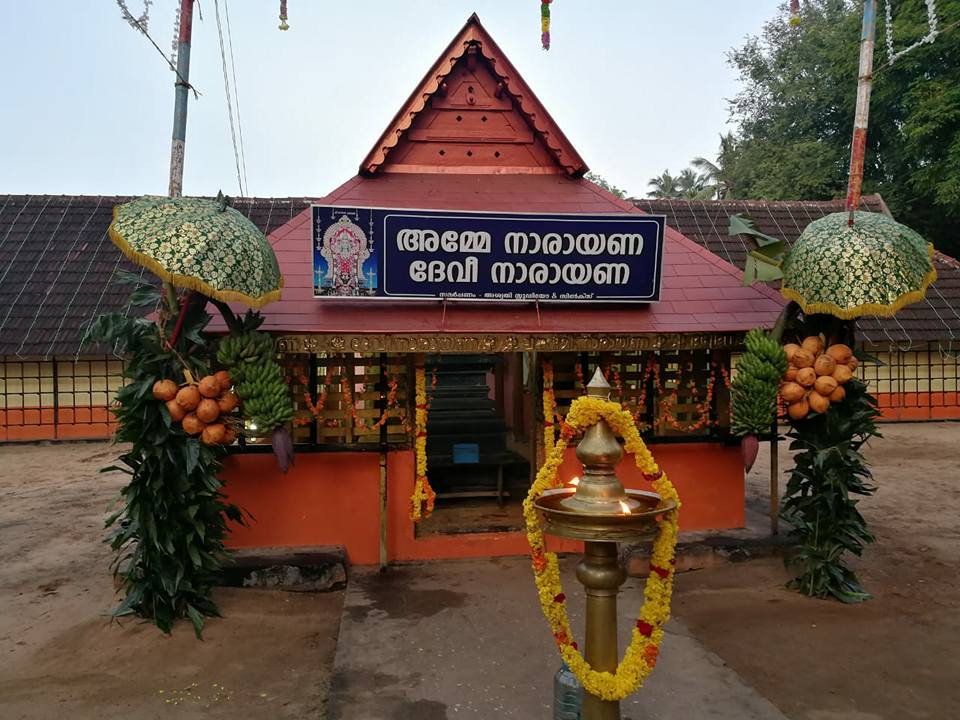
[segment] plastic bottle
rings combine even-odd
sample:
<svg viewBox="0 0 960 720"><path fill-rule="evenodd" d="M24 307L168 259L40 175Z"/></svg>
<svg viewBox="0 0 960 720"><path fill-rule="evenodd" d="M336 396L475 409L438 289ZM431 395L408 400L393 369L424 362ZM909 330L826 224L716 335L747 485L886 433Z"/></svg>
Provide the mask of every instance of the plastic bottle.
<svg viewBox="0 0 960 720"><path fill-rule="evenodd" d="M583 694L583 689L580 683L564 661L554 678L554 703L553 720L580 720Z"/></svg>

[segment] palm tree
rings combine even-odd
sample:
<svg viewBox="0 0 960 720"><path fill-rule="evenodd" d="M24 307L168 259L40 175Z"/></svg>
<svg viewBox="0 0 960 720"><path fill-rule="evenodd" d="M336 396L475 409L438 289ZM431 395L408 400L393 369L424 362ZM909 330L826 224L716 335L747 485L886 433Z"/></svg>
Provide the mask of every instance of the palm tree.
<svg viewBox="0 0 960 720"><path fill-rule="evenodd" d="M734 190L733 168L735 164L737 151L736 139L731 131L720 135L720 147L716 162L712 162L704 157L696 157L691 162L691 166L702 173L705 183L705 187L711 188L716 199L723 199L732 195Z"/></svg>
<svg viewBox="0 0 960 720"><path fill-rule="evenodd" d="M659 198L676 198L680 197L678 185L678 179L670 174L669 170L665 169L661 176L656 177L649 179L648 186L653 189L648 193L648 197Z"/></svg>
<svg viewBox="0 0 960 720"><path fill-rule="evenodd" d="M713 196L713 189L706 186L705 177L699 174L692 168L686 168L681 172L677 178L679 197L686 199L706 199Z"/></svg>

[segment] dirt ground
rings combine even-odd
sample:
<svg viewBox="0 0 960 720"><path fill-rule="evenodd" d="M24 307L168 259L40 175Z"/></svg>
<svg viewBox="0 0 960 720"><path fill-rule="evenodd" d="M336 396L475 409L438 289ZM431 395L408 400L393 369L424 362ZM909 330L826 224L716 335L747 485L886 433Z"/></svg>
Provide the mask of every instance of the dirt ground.
<svg viewBox="0 0 960 720"><path fill-rule="evenodd" d="M0 447L0 689L0 716L3 720L68 718L80 720L123 717L135 720L213 718L322 718L344 593L313 594L221 588L214 595L225 618L208 620L201 643L197 642L189 625L182 622L169 637L142 621L111 622L105 613L117 602L109 572L110 549L102 543L104 510L123 484L124 475L97 472L115 456L116 448L101 443Z"/></svg>
<svg viewBox="0 0 960 720"><path fill-rule="evenodd" d="M226 619L209 621L201 644L184 623L168 638L150 625L134 621L112 624L104 614L116 600L107 569L110 551L101 541L103 512L122 484L123 476L97 473L115 454L116 448L101 444L0 446L0 716L2 720L123 717L139 720L158 718L322 718L341 612L342 594L294 594L270 591L221 589L215 594ZM792 720L946 719L960 717L960 497L960 424L890 425L868 453L880 491L861 506L879 540L855 565L874 600L858 607L807 599L782 588L788 576L779 559L759 560L679 575L674 611L696 636ZM768 504L768 458L762 454L749 480L748 503L762 509ZM780 467L789 465L785 449Z"/></svg>
<svg viewBox="0 0 960 720"><path fill-rule="evenodd" d="M805 598L782 587L789 576L779 559L759 560L677 576L674 612L700 639L789 717L796 720L878 720L916 718L946 720L960 716L960 528L960 423L887 425L867 453L879 491L860 506L878 540L853 564L873 600L856 606ZM750 501L767 506L769 454L760 457L750 479ZM785 449L781 456L781 469L789 466Z"/></svg>

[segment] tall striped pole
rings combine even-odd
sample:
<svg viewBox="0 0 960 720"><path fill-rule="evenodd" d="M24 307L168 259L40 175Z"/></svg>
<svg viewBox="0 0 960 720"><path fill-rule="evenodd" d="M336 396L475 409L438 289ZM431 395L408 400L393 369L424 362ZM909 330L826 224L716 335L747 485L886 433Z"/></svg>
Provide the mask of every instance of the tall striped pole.
<svg viewBox="0 0 960 720"><path fill-rule="evenodd" d="M192 16L194 0L181 0L180 23L178 41L175 93L175 104L170 163L169 187L168 194L172 197L178 197L182 195L188 98L189 98L189 73L192 30Z"/></svg>
<svg viewBox="0 0 960 720"><path fill-rule="evenodd" d="M864 0L864 5L860 49L857 95L852 142L847 199L846 206L849 214L848 225L854 225L854 213L860 205L864 170L864 161L872 84L874 45L877 7L877 0Z"/></svg>

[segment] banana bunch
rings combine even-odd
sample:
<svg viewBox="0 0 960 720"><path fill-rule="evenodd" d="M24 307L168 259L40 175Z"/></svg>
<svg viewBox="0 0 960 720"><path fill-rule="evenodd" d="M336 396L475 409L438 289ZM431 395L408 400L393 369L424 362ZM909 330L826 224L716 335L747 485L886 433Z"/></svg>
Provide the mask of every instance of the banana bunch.
<svg viewBox="0 0 960 720"><path fill-rule="evenodd" d="M269 334L255 331L251 331L240 334L232 334L221 340L217 353L217 359L229 372L235 383L242 382L246 374L246 370L252 365L274 359L273 340Z"/></svg>
<svg viewBox="0 0 960 720"><path fill-rule="evenodd" d="M290 421L294 415L288 388L283 379L283 372L276 361L272 338L269 334L256 331L249 331L244 333L227 336L220 343L217 353L217 359L228 371L235 384L235 390L242 402L242 410L245 417L249 418L259 431L267 432Z"/></svg>
<svg viewBox="0 0 960 720"><path fill-rule="evenodd" d="M293 420L293 409L290 401L288 386L284 383L282 370L271 356L269 359L249 364L245 368L244 380L235 387L236 391L243 402L243 412L260 430L267 431Z"/></svg>
<svg viewBox="0 0 960 720"><path fill-rule="evenodd" d="M737 366L737 376L731 384L732 414L731 430L735 436L742 436L768 432L775 411L779 380L788 367L786 354L778 342L761 329L753 329L745 337L746 352L740 357Z"/></svg>

